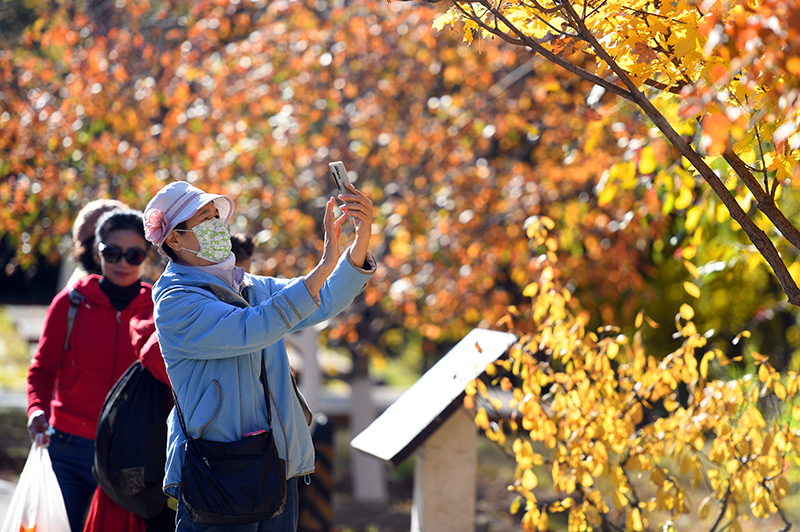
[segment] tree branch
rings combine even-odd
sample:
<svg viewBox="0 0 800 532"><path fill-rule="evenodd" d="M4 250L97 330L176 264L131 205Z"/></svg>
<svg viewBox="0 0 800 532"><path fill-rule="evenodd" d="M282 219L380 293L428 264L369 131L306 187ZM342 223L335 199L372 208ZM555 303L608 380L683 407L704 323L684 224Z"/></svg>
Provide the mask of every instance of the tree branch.
<svg viewBox="0 0 800 532"><path fill-rule="evenodd" d="M722 499L722 507L718 516L715 522L709 532L714 532L720 524L722 519L725 514L725 510L727 506L731 493L731 484L729 483L725 494Z"/></svg>
<svg viewBox="0 0 800 532"><path fill-rule="evenodd" d="M758 180L752 173L746 164L733 152L731 148L727 148L723 153L724 159L745 184L753 195L757 206L768 218L788 241L797 248L800 249L800 230L791 223L777 206L774 201L772 194L768 194L761 186Z"/></svg>
<svg viewBox="0 0 800 532"><path fill-rule="evenodd" d="M481 20L475 17L469 18L482 28L503 39L514 44L528 46L536 53L540 54L547 60L584 79L602 87L612 93L632 101L631 94L623 88L608 81L579 67L548 50L535 40L521 31L501 13L493 8L484 0L479 0L496 18L500 20L516 34L517 40L503 32L496 32ZM455 0L453 4L457 4L463 0Z"/></svg>
<svg viewBox="0 0 800 532"><path fill-rule="evenodd" d="M767 236L744 211L713 170L707 165L703 159L674 129L667 119L654 107L652 103L636 86L627 74L605 50L580 19L568 0L561 0L566 12L578 27L598 55L612 70L628 88L633 100L646 114L666 137L695 168L723 202L734 220L738 222L752 242L774 271L790 303L800 307L800 291L771 240ZM779 220L783 216L777 208L771 211L765 203L765 207ZM786 225L792 227L796 233L800 244L800 232L786 221ZM748 169L747 174L757 183ZM766 198L764 191L760 194Z"/></svg>
<svg viewBox="0 0 800 532"><path fill-rule="evenodd" d="M474 0L454 0L454 5L470 20L486 31L512 44L527 46L554 64L637 105L676 148L682 156L686 157L725 205L734 220L739 223L751 241L770 266L778 279L790 303L800 307L800 291L773 243L762 229L758 227L742 208L724 184L704 160L672 126L645 95L641 92L625 70L610 56L574 9L569 0L558 0L566 17L570 19L582 38L593 48L599 59L605 62L623 84L624 88L597 76L560 57L523 32L507 19L501 11L486 0L477 0L494 16L495 21L500 20L517 38L488 25L475 14L470 14L458 3L473 4ZM731 152L722 155L757 198L757 205L793 245L800 250L800 231L791 224L775 205L743 162Z"/></svg>

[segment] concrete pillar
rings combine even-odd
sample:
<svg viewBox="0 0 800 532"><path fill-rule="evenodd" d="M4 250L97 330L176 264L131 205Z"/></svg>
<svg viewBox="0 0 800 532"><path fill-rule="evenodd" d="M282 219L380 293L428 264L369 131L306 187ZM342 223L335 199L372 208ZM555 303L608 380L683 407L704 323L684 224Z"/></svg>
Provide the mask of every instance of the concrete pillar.
<svg viewBox="0 0 800 532"><path fill-rule="evenodd" d="M355 449L351 449L351 475L353 479L353 495L356 500L363 501L388 501L387 483L385 477L385 463L380 459ZM351 434L359 434L375 420L375 409L371 394L372 384L368 375L356 375L351 382L351 393L350 430Z"/></svg>
<svg viewBox="0 0 800 532"><path fill-rule="evenodd" d="M321 397L322 387L322 373L319 366L318 357L318 346L319 330L311 327L286 335L285 340L299 352L303 360L302 375L298 382L298 386L312 412L317 413L321 411L322 403Z"/></svg>
<svg viewBox="0 0 800 532"><path fill-rule="evenodd" d="M412 510L411 517L411 532L471 532L475 531L477 457L477 428L472 417L464 407L460 407L450 418L433 433L415 453L415 461Z"/></svg>

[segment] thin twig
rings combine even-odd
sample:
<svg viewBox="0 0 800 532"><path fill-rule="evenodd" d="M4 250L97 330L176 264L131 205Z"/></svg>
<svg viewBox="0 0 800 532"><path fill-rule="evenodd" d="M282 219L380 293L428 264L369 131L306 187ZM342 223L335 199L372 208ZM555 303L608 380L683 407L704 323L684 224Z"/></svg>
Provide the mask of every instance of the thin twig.
<svg viewBox="0 0 800 532"><path fill-rule="evenodd" d="M729 499L731 494L732 487L730 482L728 482L728 486L724 495L722 499L722 507L718 516L712 527L709 532L715 532L725 514L725 510L728 504Z"/></svg>

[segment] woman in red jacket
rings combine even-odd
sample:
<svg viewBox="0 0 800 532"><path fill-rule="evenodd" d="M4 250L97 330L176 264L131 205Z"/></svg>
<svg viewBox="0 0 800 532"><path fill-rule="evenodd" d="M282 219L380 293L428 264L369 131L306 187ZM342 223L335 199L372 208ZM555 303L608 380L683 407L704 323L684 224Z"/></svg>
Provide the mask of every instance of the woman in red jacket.
<svg viewBox="0 0 800 532"><path fill-rule="evenodd" d="M79 532L96 486L92 471L97 420L106 395L115 382L137 357L131 338L130 321L151 319L153 308L150 285L140 281L142 264L147 255L148 244L144 237L142 214L138 211L120 209L109 212L98 220L95 242L103 275L91 275L78 281L73 287L80 301L68 336L68 312L71 306L70 288L65 288L55 297L46 314L44 328L27 379L29 431L33 440L49 446L49 453L64 499L72 532Z"/></svg>

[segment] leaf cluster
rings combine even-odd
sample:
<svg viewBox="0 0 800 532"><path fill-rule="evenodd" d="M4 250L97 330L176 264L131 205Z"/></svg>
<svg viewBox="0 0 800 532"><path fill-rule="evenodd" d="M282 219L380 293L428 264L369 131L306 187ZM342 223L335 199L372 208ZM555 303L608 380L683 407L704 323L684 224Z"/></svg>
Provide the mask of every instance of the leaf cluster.
<svg viewBox="0 0 800 532"><path fill-rule="evenodd" d="M692 514L712 530L740 529L744 520L777 516L789 528L782 501L789 494L788 467L800 449L800 407L797 403L800 380L796 371L782 375L774 370L766 357L752 352L752 372L735 378L726 371L732 361L721 350L708 347L707 338L695 328L693 307L684 304L674 319L680 346L662 359L649 355L642 339L646 329L659 326L641 312L636 318L632 337L611 326L590 331L576 311L576 303L552 276L552 265L545 262L537 279L525 291L534 301L530 312L504 322L521 335L518 343L510 348L508 358L486 368L492 384L511 393L512 418L490 422L490 413L504 406L480 379L467 389L465 405L476 410L476 422L487 437L504 447L517 463L513 490L519 494L511 510L524 509L523 525L526 530L548 530L551 515L566 514L569 530L644 530L655 527L667 529L683 515ZM552 222L546 219L530 227L530 237L553 239ZM555 499L540 500L542 482L557 492ZM703 491L708 495L699 502L696 494Z"/></svg>
<svg viewBox="0 0 800 532"><path fill-rule="evenodd" d="M685 158L687 166L709 187L772 268L791 304L800 304L800 291L777 250L772 231L798 249L800 233L776 202L779 188L790 184L800 176L800 106L797 52L800 48L800 35L796 29L800 10L795 2L668 2L566 1L540 2L536 0L488 1L454 1L452 7L432 24L435 29L459 25L468 43L476 36L498 38L510 44L523 47L594 84L599 90L622 98L644 115ZM687 208L694 198L692 187L675 187L669 208ZM737 199L743 196L765 215L772 229L766 234ZM733 194L719 176L730 172L747 191ZM623 179L616 179L606 191L606 200L611 198ZM722 172L712 166L719 156L727 166ZM593 59L590 68L583 64L587 57Z"/></svg>

